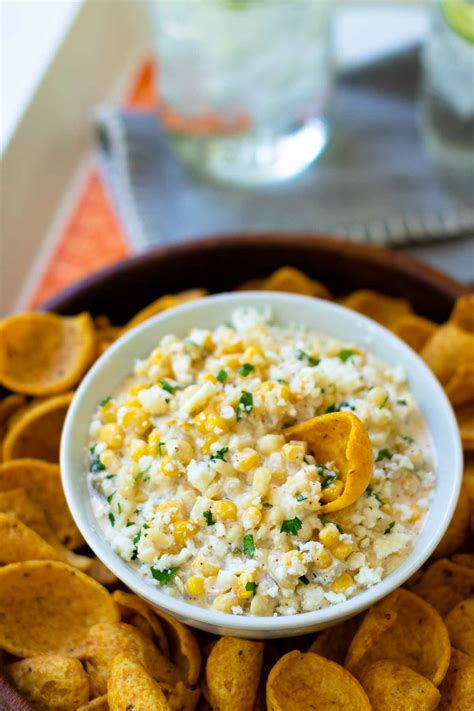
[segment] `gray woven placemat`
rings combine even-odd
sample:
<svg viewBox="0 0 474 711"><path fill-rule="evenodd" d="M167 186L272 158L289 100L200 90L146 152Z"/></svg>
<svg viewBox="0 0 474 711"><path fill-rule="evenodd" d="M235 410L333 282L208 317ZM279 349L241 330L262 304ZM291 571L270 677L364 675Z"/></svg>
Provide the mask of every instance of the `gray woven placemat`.
<svg viewBox="0 0 474 711"><path fill-rule="evenodd" d="M354 240L401 245L474 233L474 206L460 202L444 190L424 149L417 125L416 100L418 77L418 57L416 48L342 76L338 81L334 101L330 143L322 157L302 175L288 182L267 188L243 189L216 185L194 176L174 155L154 114L123 111L111 106L100 106L97 116L101 163L132 245L138 250L154 243L174 241L207 234L257 230L325 232L344 235Z"/></svg>

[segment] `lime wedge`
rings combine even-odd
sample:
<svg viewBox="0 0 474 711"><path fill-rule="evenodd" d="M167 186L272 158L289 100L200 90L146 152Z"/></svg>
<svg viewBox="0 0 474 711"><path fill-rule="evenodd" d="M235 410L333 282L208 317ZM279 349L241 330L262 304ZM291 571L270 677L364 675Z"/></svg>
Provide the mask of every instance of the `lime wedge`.
<svg viewBox="0 0 474 711"><path fill-rule="evenodd" d="M474 44L474 1L470 0L441 0L442 11L447 22L454 32L472 44Z"/></svg>

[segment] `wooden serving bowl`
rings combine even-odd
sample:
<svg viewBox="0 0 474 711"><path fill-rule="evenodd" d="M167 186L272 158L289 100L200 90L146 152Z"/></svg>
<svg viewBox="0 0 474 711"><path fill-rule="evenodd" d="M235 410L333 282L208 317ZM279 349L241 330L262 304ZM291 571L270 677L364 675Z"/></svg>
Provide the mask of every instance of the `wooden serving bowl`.
<svg viewBox="0 0 474 711"><path fill-rule="evenodd" d="M212 293L233 290L246 280L266 276L282 265L292 265L324 283L337 297L361 288L368 288L409 299L417 313L440 322L448 317L455 299L468 291L465 287L451 278L402 253L364 244L359 244L317 235L264 233L266 234L223 235L160 247L122 261L93 274L69 287L43 304L41 310L51 310L64 314L72 314L84 310L89 311L94 315L105 314L116 324L123 324L139 310L161 295L195 287L204 287Z"/></svg>

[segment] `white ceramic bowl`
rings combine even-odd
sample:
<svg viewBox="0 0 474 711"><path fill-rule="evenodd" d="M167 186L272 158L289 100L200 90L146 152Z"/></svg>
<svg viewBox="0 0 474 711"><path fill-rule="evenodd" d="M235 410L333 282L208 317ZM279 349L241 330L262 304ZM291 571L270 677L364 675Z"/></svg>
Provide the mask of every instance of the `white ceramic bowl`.
<svg viewBox="0 0 474 711"><path fill-rule="evenodd" d="M442 537L451 519L459 493L462 474L462 452L456 420L443 390L434 376L420 358L405 344L390 332L374 322L354 312L328 301L281 293L263 292L237 292L210 297L187 304L159 315L133 329L112 345L94 365L83 380L69 409L64 428L61 446L61 467L64 490L72 514L83 536L94 552L115 575L137 594L150 603L188 624L217 634L256 638L272 638L303 634L335 624L360 612L405 582L427 559ZM277 321L283 324L301 323L342 340L354 342L392 365L401 364L407 372L411 389L424 416L433 442L437 478L434 496L426 521L413 549L401 565L379 583L342 603L317 611L277 617L237 616L200 607L178 598L171 597L151 586L111 549L92 513L84 465L89 423L99 401L109 395L132 370L134 360L148 355L164 334L171 332L183 338L192 327L213 328L226 321L235 308L244 306L270 307Z"/></svg>

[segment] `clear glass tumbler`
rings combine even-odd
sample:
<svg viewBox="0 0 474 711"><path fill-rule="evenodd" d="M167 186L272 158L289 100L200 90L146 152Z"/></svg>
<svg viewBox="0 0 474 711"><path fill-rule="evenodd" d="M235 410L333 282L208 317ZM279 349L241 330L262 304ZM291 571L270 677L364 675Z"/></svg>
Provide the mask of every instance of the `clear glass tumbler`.
<svg viewBox="0 0 474 711"><path fill-rule="evenodd" d="M431 26L423 51L423 79L420 105L423 134L427 147L446 182L457 195L469 201L474 202L474 0L434 0L432 7Z"/></svg>
<svg viewBox="0 0 474 711"><path fill-rule="evenodd" d="M149 0L157 59L158 108L161 120L177 152L187 164L200 173L230 183L253 185L273 183L298 174L321 154L328 140L327 111L332 87L329 0Z"/></svg>

